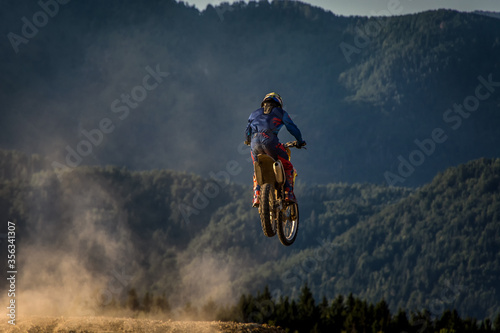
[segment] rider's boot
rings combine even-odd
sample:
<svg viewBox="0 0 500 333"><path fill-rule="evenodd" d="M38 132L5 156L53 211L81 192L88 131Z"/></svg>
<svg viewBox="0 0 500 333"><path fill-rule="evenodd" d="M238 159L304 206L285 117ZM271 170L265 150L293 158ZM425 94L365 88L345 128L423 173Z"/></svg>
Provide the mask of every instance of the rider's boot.
<svg viewBox="0 0 500 333"><path fill-rule="evenodd" d="M259 207L260 203L260 187L257 183L256 177L254 173L253 181L254 185L254 195L252 203L252 207Z"/></svg>
<svg viewBox="0 0 500 333"><path fill-rule="evenodd" d="M252 207L254 207L258 208L260 204L260 191L256 190L255 192L254 190L254 196L252 204Z"/></svg>
<svg viewBox="0 0 500 333"><path fill-rule="evenodd" d="M285 172L286 174L285 193L285 202L293 203L297 203L296 197L295 196L293 192L294 179L293 170L290 172Z"/></svg>
<svg viewBox="0 0 500 333"><path fill-rule="evenodd" d="M296 197L295 196L292 190L291 192L286 191L285 194L285 201L289 203L297 203Z"/></svg>

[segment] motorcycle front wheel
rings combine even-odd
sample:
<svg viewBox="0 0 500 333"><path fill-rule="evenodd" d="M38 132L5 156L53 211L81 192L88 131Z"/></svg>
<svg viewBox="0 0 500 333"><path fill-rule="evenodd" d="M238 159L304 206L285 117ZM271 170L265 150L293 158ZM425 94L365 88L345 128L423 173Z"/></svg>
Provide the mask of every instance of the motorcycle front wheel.
<svg viewBox="0 0 500 333"><path fill-rule="evenodd" d="M278 223L278 237L280 241L283 245L288 246L292 245L296 239L298 231L299 221L299 214L298 203L293 203L295 204L288 205L284 211L280 212L280 217Z"/></svg>
<svg viewBox="0 0 500 333"><path fill-rule="evenodd" d="M276 235L276 217L274 203L275 205L275 194L274 187L270 184L265 184L261 186L261 194L260 198L259 211L261 222L262 229L265 236L272 237Z"/></svg>

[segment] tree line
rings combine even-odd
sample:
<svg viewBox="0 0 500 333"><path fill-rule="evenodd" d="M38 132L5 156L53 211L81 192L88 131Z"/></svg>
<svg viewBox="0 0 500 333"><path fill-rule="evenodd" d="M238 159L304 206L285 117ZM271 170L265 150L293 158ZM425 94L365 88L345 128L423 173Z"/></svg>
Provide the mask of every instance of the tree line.
<svg viewBox="0 0 500 333"><path fill-rule="evenodd" d="M291 299L287 296L273 297L267 286L255 295L249 294L242 294L235 305L219 305L211 299L199 307L189 302L185 304L183 308L174 313L165 295L154 297L148 292L141 298L134 289L129 290L127 299L120 306L131 311L137 315L142 312L146 314L159 314L172 319L190 318L192 320L215 320L245 323L258 323L283 328L286 332L315 333L325 332L342 333L346 332L425 333L450 333L454 332L489 333L500 332L500 312L492 321L489 317L481 321L471 317L462 318L456 309L445 309L442 313L436 314L427 309L409 312L401 309L392 314L385 299L373 304L352 294L347 296L339 295L330 301L324 296L318 304L306 283L301 289L298 299Z"/></svg>

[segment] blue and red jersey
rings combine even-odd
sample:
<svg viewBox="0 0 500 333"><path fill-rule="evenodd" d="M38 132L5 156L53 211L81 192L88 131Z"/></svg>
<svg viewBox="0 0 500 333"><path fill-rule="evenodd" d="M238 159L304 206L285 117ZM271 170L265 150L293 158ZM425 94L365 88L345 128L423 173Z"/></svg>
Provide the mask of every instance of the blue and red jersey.
<svg viewBox="0 0 500 333"><path fill-rule="evenodd" d="M246 133L248 140L252 139L252 136L258 133L265 135L273 136L277 137L280 130L284 125L287 129L296 139L299 143L303 142L301 133L297 126L294 123L286 111L279 107L274 107L269 114L264 114L264 108L260 108L252 112L248 120L248 125L246 129Z"/></svg>
<svg viewBox="0 0 500 333"><path fill-rule="evenodd" d="M279 159L282 163L286 174L285 191L293 193L293 166L289 159L286 149L279 141L278 134L281 128L285 126L290 133L294 136L299 143L303 143L301 132L291 119L287 112L279 107L274 107L269 114L264 114L264 108L260 108L254 111L249 117L246 132L247 140L251 142L252 159L256 161L258 155L263 153L268 155L276 160ZM258 191L260 188L254 177L254 190Z"/></svg>

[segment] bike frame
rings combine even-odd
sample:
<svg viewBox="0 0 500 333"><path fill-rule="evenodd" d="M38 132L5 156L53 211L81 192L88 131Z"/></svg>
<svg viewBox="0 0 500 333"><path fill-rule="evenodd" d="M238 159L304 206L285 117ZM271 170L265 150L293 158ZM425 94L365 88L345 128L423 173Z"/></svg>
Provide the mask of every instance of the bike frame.
<svg viewBox="0 0 500 333"><path fill-rule="evenodd" d="M273 158L268 155L264 154L259 154L257 158L257 162L254 163L254 169L256 177L257 182L261 187L265 184L272 184L276 192L276 200L280 211L283 207L284 197L284 192L283 188L285 183L285 173L284 168L280 160L275 161Z"/></svg>
<svg viewBox="0 0 500 333"><path fill-rule="evenodd" d="M261 202L259 206L259 212L264 233L267 237L273 237L277 232L281 243L286 246L290 246L295 240L297 233L299 220L298 209L298 203L285 202L285 195L284 186L286 179L284 168L280 160L275 160L267 154L259 154L254 164L254 168L256 181L261 187ZM302 148L295 142L291 142L284 145L290 158L291 153L288 147ZM293 183L295 183L296 172L294 168L294 174Z"/></svg>

